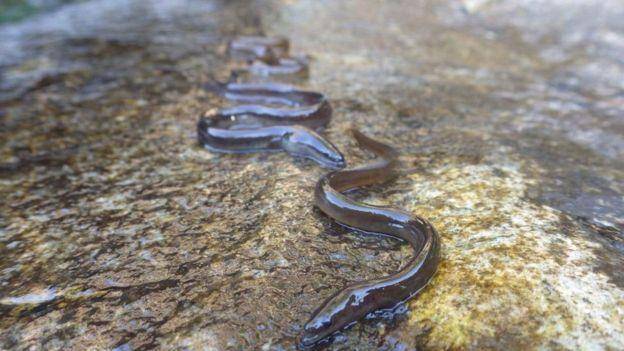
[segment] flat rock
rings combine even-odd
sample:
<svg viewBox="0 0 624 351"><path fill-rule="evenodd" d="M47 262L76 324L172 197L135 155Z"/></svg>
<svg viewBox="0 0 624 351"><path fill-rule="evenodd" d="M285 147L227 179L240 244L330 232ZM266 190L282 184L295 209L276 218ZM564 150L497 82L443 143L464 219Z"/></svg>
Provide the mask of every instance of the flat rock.
<svg viewBox="0 0 624 351"><path fill-rule="evenodd" d="M409 249L393 240L361 235L339 227L312 206L314 184L326 171L310 161L296 160L285 154L216 155L197 146L195 127L199 114L228 104L200 87L205 83L226 79L239 65L225 55L225 43L240 33L289 36L294 52L311 56L310 76L289 81L329 96L335 114L326 134L355 166L371 158L357 147L347 132L352 126L401 150L401 175L396 181L356 193L363 201L402 208L429 219L442 235L442 262L433 281L398 316L364 321L338 335L328 350L493 350L624 350L624 137L624 3L617 1L354 1L267 1L263 2L96 0L77 3L0 28L0 241L0 348L20 350L110 349L123 350L294 350L302 325L323 300L348 283L393 273L412 256Z"/></svg>

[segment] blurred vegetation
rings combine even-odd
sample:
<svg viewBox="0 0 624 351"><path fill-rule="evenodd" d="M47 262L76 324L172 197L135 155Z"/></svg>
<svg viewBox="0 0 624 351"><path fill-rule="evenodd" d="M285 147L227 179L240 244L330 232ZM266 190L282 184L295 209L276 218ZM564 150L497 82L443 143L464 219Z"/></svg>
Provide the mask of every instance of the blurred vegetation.
<svg viewBox="0 0 624 351"><path fill-rule="evenodd" d="M36 7L27 1L23 0L0 0L0 23L15 21L19 20L31 14L36 12Z"/></svg>
<svg viewBox="0 0 624 351"><path fill-rule="evenodd" d="M8 22L13 22L18 21L36 13L52 9L63 4L77 1L75 0L0 0L0 24Z"/></svg>

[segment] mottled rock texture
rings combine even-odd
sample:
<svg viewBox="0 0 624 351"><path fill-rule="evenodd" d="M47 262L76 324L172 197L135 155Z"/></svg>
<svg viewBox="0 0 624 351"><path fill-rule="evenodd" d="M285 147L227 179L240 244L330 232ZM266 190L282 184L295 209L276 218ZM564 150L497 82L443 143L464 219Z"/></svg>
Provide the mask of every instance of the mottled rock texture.
<svg viewBox="0 0 624 351"><path fill-rule="evenodd" d="M293 350L301 326L322 300L349 282L387 275L409 259L411 251L393 240L362 236L339 227L312 206L312 189L324 170L310 162L293 159L285 154L215 155L196 146L195 124L201 112L228 104L200 88L202 83L225 79L237 65L225 56L224 44L236 34L277 34L289 36L295 52L312 55L310 78L293 83L327 94L336 112L327 134L354 165L369 159L345 132L355 126L401 150L402 176L392 183L356 192L362 200L401 207L430 219L442 237L442 261L433 283L407 305L407 312L394 319L361 322L337 337L330 350L511 350L624 350L624 4L619 1L326 1L265 1L101 0L81 2L0 29L0 349L187 350Z"/></svg>

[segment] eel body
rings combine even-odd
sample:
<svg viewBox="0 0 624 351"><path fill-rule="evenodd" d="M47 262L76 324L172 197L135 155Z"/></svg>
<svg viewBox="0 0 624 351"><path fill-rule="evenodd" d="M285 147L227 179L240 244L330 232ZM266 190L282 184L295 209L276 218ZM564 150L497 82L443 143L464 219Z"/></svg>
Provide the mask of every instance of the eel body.
<svg viewBox="0 0 624 351"><path fill-rule="evenodd" d="M397 154L393 148L370 138L358 131L352 131L360 146L374 153L379 157L373 162L359 167L329 173L318 182L315 191L315 204L320 210L340 224L350 228L370 233L376 233L404 240L413 247L414 256L400 271L387 277L354 284L339 291L325 301L316 311L304 327L300 340L300 346L305 349L326 341L329 336L359 320L374 311L391 309L415 295L426 286L437 270L440 248L439 237L435 229L427 220L398 209L370 205L353 200L342 193L346 191L371 184L386 182L396 176Z"/></svg>
<svg viewBox="0 0 624 351"><path fill-rule="evenodd" d="M303 57L291 57L289 52L290 50L290 44L288 39L281 37L240 36L229 42L228 52L231 57L246 61L250 64L247 70L253 74L262 76L285 75L289 75L308 76L309 64L307 58Z"/></svg>
<svg viewBox="0 0 624 351"><path fill-rule="evenodd" d="M356 188L388 181L397 175L397 153L392 147L372 139L354 129L353 134L361 147L377 155L377 160L359 167L335 171L322 177L315 188L315 205L328 216L344 226L364 232L390 236L407 242L415 250L412 259L396 273L387 277L355 283L337 292L322 303L305 325L299 340L299 346L305 350L328 341L333 334L358 321L373 312L393 309L416 294L427 285L437 270L440 254L439 237L435 229L427 220L402 210L366 204L350 198L343 193ZM298 89L288 85L273 83L231 83L206 84L205 88L239 104L232 107L210 111L201 117L197 125L197 134L200 143L214 152L241 153L263 151L285 151L294 156L309 158L328 168L339 169L346 167L344 157L334 145L318 134L318 130L326 126L331 119L332 109L323 94ZM229 55L247 62L246 72L260 76L287 75L308 75L308 59L290 56L290 42L284 37L242 36L231 41L228 48Z"/></svg>
<svg viewBox="0 0 624 351"><path fill-rule="evenodd" d="M210 111L200 118L197 128L199 142L210 150L217 152L236 153L244 153L262 151L285 151L294 156L311 159L328 168L337 169L345 166L344 157L334 145L320 135L315 131L329 124L332 113L331 106L322 93L299 90L289 85L273 83L227 83L206 86L206 88L223 96L229 100L244 103L240 105L214 111Z"/></svg>
<svg viewBox="0 0 624 351"><path fill-rule="evenodd" d="M239 59L251 61L257 59L268 61L275 60L276 57L281 57L289 55L290 44L288 39L283 37L245 36L238 36L229 43L228 51L230 56Z"/></svg>

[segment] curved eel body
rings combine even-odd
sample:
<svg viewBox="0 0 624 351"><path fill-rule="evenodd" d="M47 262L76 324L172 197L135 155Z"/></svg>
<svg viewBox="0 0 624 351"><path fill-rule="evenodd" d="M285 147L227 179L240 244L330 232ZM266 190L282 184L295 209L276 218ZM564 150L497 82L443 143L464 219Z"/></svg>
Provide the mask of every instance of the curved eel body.
<svg viewBox="0 0 624 351"><path fill-rule="evenodd" d="M308 60L304 57L282 57L277 59L274 63L268 63L261 60L255 60L248 69L248 71L256 75L262 76L283 75L297 75L301 77L307 77L309 73L309 68Z"/></svg>
<svg viewBox="0 0 624 351"><path fill-rule="evenodd" d="M272 83L228 83L206 86L210 90L216 92L233 101L249 103L219 110L215 112L209 112L200 118L197 129L199 142L210 150L218 152L243 153L261 151L276 151L283 150L294 156L309 158L328 168L337 169L345 166L344 157L337 148L314 130L326 126L331 119L332 109L328 102L322 94L300 90L288 85Z"/></svg>
<svg viewBox="0 0 624 351"><path fill-rule="evenodd" d="M290 46L289 39L281 37L247 36L239 36L229 43L228 51L231 56L239 59L251 61L257 59L269 62L277 57L287 56L289 52Z"/></svg>
<svg viewBox="0 0 624 351"><path fill-rule="evenodd" d="M333 172L325 176L318 182L315 192L315 203L324 213L342 225L362 231L386 235L404 240L412 246L415 254L408 264L398 272L387 277L358 283L347 287L327 299L317 310L304 327L300 342L301 348L309 348L324 340L336 332L377 310L394 308L400 303L412 297L426 286L437 270L440 248L439 237L435 229L428 221L404 211L387 207L374 206L355 201L342 194L342 192L366 185L388 181L396 176L397 156L393 148L369 138L358 131L353 131L354 136L360 145L376 154L378 158L375 162L356 168Z"/></svg>
<svg viewBox="0 0 624 351"><path fill-rule="evenodd" d="M324 127L329 123L332 115L332 110L331 106L322 93L299 90L290 85L275 83L219 83L205 86L206 89L221 95L229 100L248 104L239 105L219 110L218 114L231 119L244 116L253 116L267 120L271 120L277 123L290 125L294 124L306 126L310 128L317 129Z"/></svg>
<svg viewBox="0 0 624 351"><path fill-rule="evenodd" d="M307 76L308 72L308 63L306 58L302 57L289 57L290 44L287 38L279 37L240 36L230 42L228 48L229 55L235 58L247 61L251 63L247 70L256 75L266 76L277 75L291 75L296 74L302 76Z"/></svg>

